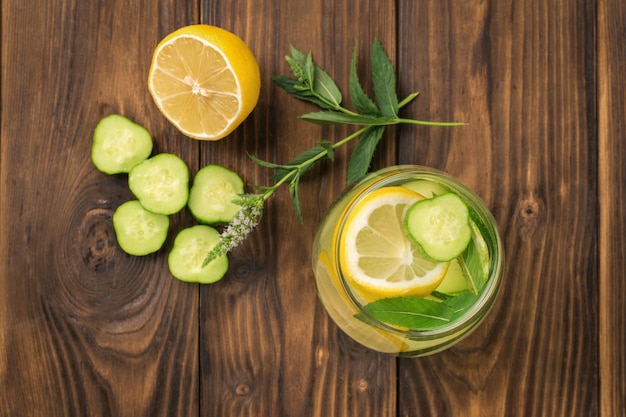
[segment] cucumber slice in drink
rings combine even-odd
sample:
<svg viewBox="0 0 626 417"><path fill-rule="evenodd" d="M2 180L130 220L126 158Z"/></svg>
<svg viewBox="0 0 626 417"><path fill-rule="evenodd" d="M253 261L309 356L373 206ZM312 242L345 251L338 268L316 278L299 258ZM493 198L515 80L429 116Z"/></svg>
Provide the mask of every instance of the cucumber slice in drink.
<svg viewBox="0 0 626 417"><path fill-rule="evenodd" d="M215 229L206 225L197 225L182 230L177 236L174 241L173 247L168 257L168 264L171 274L179 280L190 282L209 283L213 283L219 280L226 274L229 264L226 254L218 257L203 267L203 263L208 253L220 241L220 233Z"/></svg>
<svg viewBox="0 0 626 417"><path fill-rule="evenodd" d="M128 180L129 188L139 201L146 209L155 213L168 215L178 212L187 204L189 192L189 170L185 162L174 154L161 153L140 163L130 170Z"/></svg>
<svg viewBox="0 0 626 417"><path fill-rule="evenodd" d="M204 167L198 171L194 178L189 197L188 207L193 216L198 222L211 225L228 223L232 221L240 209L239 205L234 203L244 191L244 182L238 174L220 165L212 164Z"/></svg>
<svg viewBox="0 0 626 417"><path fill-rule="evenodd" d="M92 150L91 155L93 163L99 171L109 174L127 173L136 165L149 157L153 148L153 141L149 132L143 127L120 115L112 114L100 120L94 131Z"/></svg>
<svg viewBox="0 0 626 417"><path fill-rule="evenodd" d="M466 290L470 289L468 279L463 269L458 261L454 259L450 264L445 277L441 283L436 289L436 291L448 295L454 295Z"/></svg>
<svg viewBox="0 0 626 417"><path fill-rule="evenodd" d="M402 184L403 187L408 188L418 193L426 198L430 198L439 195L444 194L448 192L442 185L433 181L422 179L418 179L420 180L415 180Z"/></svg>
<svg viewBox="0 0 626 417"><path fill-rule="evenodd" d="M459 256L468 246L472 236L472 232L469 222L469 209L460 197L452 193L446 193L432 198L418 201L408 209L404 222L405 229L410 237L420 246L426 255L436 261L443 262L452 260Z"/></svg>
<svg viewBox="0 0 626 417"><path fill-rule="evenodd" d="M158 251L163 245L166 239L169 226L169 218L164 215L156 214L146 210L137 200L132 200L124 203L117 208L113 216L113 224L118 243L124 252L136 256L143 256Z"/></svg>

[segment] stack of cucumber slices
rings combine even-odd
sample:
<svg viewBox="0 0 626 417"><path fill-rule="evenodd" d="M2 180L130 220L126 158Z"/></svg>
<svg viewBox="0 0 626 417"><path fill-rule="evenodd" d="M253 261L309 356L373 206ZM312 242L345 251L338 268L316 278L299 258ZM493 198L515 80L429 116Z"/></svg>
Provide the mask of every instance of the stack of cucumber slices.
<svg viewBox="0 0 626 417"><path fill-rule="evenodd" d="M153 148L153 138L146 129L123 116L113 114L103 118L95 128L91 157L96 168L106 174L128 174L128 186L136 199L121 204L114 212L113 225L120 248L129 255L142 256L157 252L165 244L170 224L169 217L187 207L198 224L181 230L176 237L168 257L168 264L171 274L182 281L206 283L216 282L226 274L228 267L227 255L222 255L203 267L203 263L207 254L220 241L220 234L215 227L232 221L239 211L239 207L235 202L244 192L244 183L238 174L222 166L213 164L204 167L196 174L190 187L190 176L187 164L175 154L162 153L151 156Z"/></svg>

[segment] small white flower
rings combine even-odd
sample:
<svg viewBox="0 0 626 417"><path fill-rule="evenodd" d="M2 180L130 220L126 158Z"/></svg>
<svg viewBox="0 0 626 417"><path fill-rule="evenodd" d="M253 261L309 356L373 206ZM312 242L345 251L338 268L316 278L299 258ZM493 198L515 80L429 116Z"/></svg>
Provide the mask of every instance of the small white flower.
<svg viewBox="0 0 626 417"><path fill-rule="evenodd" d="M237 202L241 207L238 213L222 233L220 240L216 246L208 253L202 265L205 266L217 257L224 255L233 249L246 238L247 235L257 226L262 215L264 200L263 195L246 194Z"/></svg>

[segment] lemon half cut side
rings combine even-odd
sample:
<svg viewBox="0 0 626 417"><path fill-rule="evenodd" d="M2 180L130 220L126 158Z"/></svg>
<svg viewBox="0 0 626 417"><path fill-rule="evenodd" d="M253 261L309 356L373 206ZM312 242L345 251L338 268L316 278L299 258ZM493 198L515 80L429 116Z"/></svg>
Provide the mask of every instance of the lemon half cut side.
<svg viewBox="0 0 626 417"><path fill-rule="evenodd" d="M166 36L157 46L154 51L148 77L148 88L156 105L164 116L180 131L188 137L201 140L218 140L224 138L238 127L247 117L257 104L260 92L260 72L258 64L252 52L244 41L236 35L222 28L202 24L183 27Z"/></svg>
<svg viewBox="0 0 626 417"><path fill-rule="evenodd" d="M402 296L415 296L422 297L431 293L442 281L449 267L449 262L436 262L427 258L421 251L406 235L403 229L403 219L408 208L414 203L424 197L414 191L404 187L394 186L379 189L372 192L359 201L348 215L339 242L340 263L341 269L347 280L368 303L383 298Z"/></svg>

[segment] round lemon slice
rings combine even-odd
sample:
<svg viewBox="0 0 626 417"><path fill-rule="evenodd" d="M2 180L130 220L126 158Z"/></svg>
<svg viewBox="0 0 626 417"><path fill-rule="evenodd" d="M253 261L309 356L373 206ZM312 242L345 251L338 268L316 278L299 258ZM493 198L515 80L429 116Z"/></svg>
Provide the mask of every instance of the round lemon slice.
<svg viewBox="0 0 626 417"><path fill-rule="evenodd" d="M350 284L368 301L400 296L427 296L442 282L449 266L449 262L435 262L429 259L423 254L418 246L412 243L403 230L403 219L408 208L415 202L425 197L407 188L393 186L375 190L361 200L348 215L340 239L340 265L343 273Z"/></svg>
<svg viewBox="0 0 626 417"><path fill-rule="evenodd" d="M257 61L244 41L234 34L221 28L208 25L191 25L179 29L165 37L155 48L148 77L148 88L157 106L163 115L184 134L192 138L202 140L217 140L226 137L249 115L258 102L260 91L260 71Z"/></svg>

